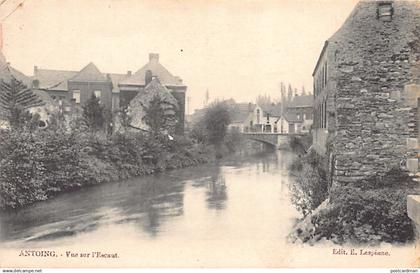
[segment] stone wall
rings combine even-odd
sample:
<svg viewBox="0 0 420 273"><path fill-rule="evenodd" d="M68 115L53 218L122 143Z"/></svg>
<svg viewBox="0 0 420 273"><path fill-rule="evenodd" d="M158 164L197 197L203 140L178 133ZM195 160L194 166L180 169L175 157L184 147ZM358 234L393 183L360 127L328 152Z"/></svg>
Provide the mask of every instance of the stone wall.
<svg viewBox="0 0 420 273"><path fill-rule="evenodd" d="M401 166L410 151L407 148L407 140L410 136L409 124L411 110L417 106L410 105L412 93L406 91L408 85L419 84L418 68L420 63L420 55L417 47L419 39L416 27L420 17L420 7L418 2L393 2L394 13L391 21L385 22L377 19L377 2L360 2L341 28L329 41L326 54L328 65L328 101L327 99L329 141L332 145L326 149L332 156L333 183L342 183L353 182L374 175L382 175L392 168Z"/></svg>

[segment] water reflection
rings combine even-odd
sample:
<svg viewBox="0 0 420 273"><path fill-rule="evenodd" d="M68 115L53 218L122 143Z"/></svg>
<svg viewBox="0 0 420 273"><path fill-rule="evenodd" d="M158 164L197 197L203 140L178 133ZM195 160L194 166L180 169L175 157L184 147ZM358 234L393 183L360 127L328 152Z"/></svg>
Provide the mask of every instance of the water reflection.
<svg viewBox="0 0 420 273"><path fill-rule="evenodd" d="M220 174L213 176L212 177L208 184L207 197L206 201L207 201L208 208L220 210L225 208L227 198L226 183L224 175Z"/></svg>
<svg viewBox="0 0 420 273"><path fill-rule="evenodd" d="M288 202L282 189L288 189L281 184L289 182L286 169L292 155L288 154L273 153L241 158L233 158L220 164L211 164L115 183L98 185L67 194L63 194L51 200L18 210L0 213L0 242L24 245L31 242L55 241L65 238L76 237L81 234L91 233L101 228L109 226L134 226L137 235L133 240L140 240L137 236L153 239L164 236L182 236L182 233L190 232L199 238L207 236L214 238L222 237L214 228L204 232L206 225L217 225L222 233L222 224L228 230L240 230L244 228L240 223L248 220L245 215L253 215L263 222L270 218L274 222L278 221L278 211L283 210L284 202ZM219 223L217 219L212 219L214 210L228 218ZM255 225L257 230L261 228L256 220L245 226L250 229ZM269 232L264 229L263 234ZM274 214L268 217L269 212Z"/></svg>

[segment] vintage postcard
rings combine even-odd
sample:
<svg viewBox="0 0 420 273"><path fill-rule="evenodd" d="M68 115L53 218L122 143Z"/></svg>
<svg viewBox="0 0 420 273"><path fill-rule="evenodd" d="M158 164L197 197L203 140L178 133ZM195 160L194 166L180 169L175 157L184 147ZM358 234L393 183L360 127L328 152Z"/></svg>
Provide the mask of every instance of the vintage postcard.
<svg viewBox="0 0 420 273"><path fill-rule="evenodd" d="M420 1L293 0L0 0L0 268L170 268L177 267L232 268L418 268L420 264L420 106Z"/></svg>

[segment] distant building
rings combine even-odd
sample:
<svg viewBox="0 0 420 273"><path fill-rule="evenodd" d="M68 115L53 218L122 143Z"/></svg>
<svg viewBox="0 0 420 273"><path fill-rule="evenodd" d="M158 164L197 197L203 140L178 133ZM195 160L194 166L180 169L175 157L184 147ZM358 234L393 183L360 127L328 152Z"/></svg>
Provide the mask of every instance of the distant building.
<svg viewBox="0 0 420 273"><path fill-rule="evenodd" d="M418 105L417 101L420 96L420 57L419 34L420 4L416 1L360 1L341 28L326 42L313 72L314 86L314 118L313 141L315 150L328 156L331 182L340 184L351 182L375 175L382 175L394 167L399 167L410 152L406 143L417 143L418 133L416 115ZM413 166L417 170L418 162L415 158Z"/></svg>
<svg viewBox="0 0 420 273"><path fill-rule="evenodd" d="M231 112L231 122L229 125L229 129L238 130L236 131L242 132L246 131L249 127L249 121L250 117L254 111L256 105L251 103L237 103L232 107Z"/></svg>
<svg viewBox="0 0 420 273"><path fill-rule="evenodd" d="M280 119L281 113L281 108L277 105L272 105L263 107L257 104L249 103L237 103L232 106L231 121L230 128L234 128L242 132L257 132L274 133L278 132L278 128L277 124Z"/></svg>
<svg viewBox="0 0 420 273"><path fill-rule="evenodd" d="M291 96L287 99L283 99L282 108L282 128L286 131L284 128L287 126L287 133L309 133L311 129L313 122L313 95L294 95L296 96Z"/></svg>
<svg viewBox="0 0 420 273"><path fill-rule="evenodd" d="M177 101L179 107L178 116L179 121L177 127L177 133L182 134L184 129L185 103L185 93L188 87L183 84L180 78L172 75L168 70L159 63L159 55L151 53L149 56L149 62L133 74L129 71L125 74L107 73L103 73L97 68L95 64L90 63L81 70L76 71L41 69L35 66L33 80L31 84L33 88L44 90L49 93L52 98L62 102L67 105L66 109L70 111L78 106L82 105L93 95L101 99L100 100L107 109L114 111L121 107L128 106L133 98L145 90L146 82L153 77L157 77L162 85L167 89Z"/></svg>
<svg viewBox="0 0 420 273"><path fill-rule="evenodd" d="M149 62L132 75L118 82L120 93L120 105L125 106L129 104L131 100L140 92L143 92L147 82L153 77L157 77L162 85L166 88L177 101L179 109L178 116L179 122L177 126L177 133L183 133L184 129L185 109L185 95L187 87L183 82L181 78L172 75L159 61L159 54L149 53Z"/></svg>

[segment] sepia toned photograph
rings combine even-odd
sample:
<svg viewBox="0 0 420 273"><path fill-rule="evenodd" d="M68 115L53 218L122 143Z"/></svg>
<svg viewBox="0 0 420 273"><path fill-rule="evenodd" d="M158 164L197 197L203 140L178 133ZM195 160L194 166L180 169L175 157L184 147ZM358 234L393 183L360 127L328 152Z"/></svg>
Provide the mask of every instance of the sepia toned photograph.
<svg viewBox="0 0 420 273"><path fill-rule="evenodd" d="M0 0L0 268L49 268L419 268L420 260L420 1L416 0L156 0Z"/></svg>

